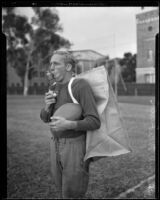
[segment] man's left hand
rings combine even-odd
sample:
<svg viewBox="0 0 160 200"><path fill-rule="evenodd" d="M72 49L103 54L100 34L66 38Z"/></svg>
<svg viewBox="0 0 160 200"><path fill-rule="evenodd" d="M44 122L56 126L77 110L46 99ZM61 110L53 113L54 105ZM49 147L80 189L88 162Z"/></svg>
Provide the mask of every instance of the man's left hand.
<svg viewBox="0 0 160 200"><path fill-rule="evenodd" d="M54 117L51 117L52 122L49 123L50 126L53 130L58 131L64 131L70 129L76 129L77 125L77 122L75 121L66 120L65 118L56 116L52 116Z"/></svg>

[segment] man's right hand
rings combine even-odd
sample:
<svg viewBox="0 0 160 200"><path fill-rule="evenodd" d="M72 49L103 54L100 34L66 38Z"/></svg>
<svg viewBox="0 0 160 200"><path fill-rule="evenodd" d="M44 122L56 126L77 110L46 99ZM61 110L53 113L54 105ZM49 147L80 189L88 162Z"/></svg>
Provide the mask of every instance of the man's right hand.
<svg viewBox="0 0 160 200"><path fill-rule="evenodd" d="M45 105L45 110L49 110L48 109L51 104L56 103L55 94L54 96L53 92L47 92L45 95L44 102L45 100L46 107Z"/></svg>

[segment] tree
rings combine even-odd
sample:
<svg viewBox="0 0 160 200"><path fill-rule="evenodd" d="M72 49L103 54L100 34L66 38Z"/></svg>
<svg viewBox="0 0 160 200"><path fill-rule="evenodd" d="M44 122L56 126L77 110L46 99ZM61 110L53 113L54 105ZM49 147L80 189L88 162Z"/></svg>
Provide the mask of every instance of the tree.
<svg viewBox="0 0 160 200"><path fill-rule="evenodd" d="M6 12L3 17L3 24L2 28L7 37L7 62L14 68L17 73L21 78L24 89L24 95L27 95L28 91L28 85L29 79L31 79L34 72L39 69L44 68L45 64L49 62L49 58L53 51L58 49L61 47L65 47L69 49L72 44L66 39L56 33L62 31L63 29L59 22L59 18L57 10L52 10L48 8L37 7L33 7L34 15L30 23L29 20L26 16L22 16L16 13L16 7L7 7L3 8Z"/></svg>
<svg viewBox="0 0 160 200"><path fill-rule="evenodd" d="M124 59L123 57L119 62L121 66L122 70L122 76L125 82L135 82L136 80L136 71L135 73L136 65L136 54L132 55L129 51L129 53L125 53L124 55Z"/></svg>

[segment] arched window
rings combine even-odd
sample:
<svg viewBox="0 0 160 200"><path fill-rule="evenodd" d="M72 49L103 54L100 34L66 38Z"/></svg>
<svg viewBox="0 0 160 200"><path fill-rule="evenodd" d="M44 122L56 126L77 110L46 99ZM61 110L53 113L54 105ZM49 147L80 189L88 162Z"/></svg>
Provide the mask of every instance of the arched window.
<svg viewBox="0 0 160 200"><path fill-rule="evenodd" d="M40 77L45 77L45 72L43 71L40 72Z"/></svg>

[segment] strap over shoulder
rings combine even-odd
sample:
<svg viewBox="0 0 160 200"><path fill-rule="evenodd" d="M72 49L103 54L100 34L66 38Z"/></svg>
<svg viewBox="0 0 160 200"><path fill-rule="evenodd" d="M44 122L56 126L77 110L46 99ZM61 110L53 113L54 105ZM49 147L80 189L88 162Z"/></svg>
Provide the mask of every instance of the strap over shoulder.
<svg viewBox="0 0 160 200"><path fill-rule="evenodd" d="M68 91L73 102L73 103L78 104L80 104L78 102L74 97L72 91L72 87L71 89L72 85L72 84L75 78L73 77L72 77L69 82L68 87Z"/></svg>

